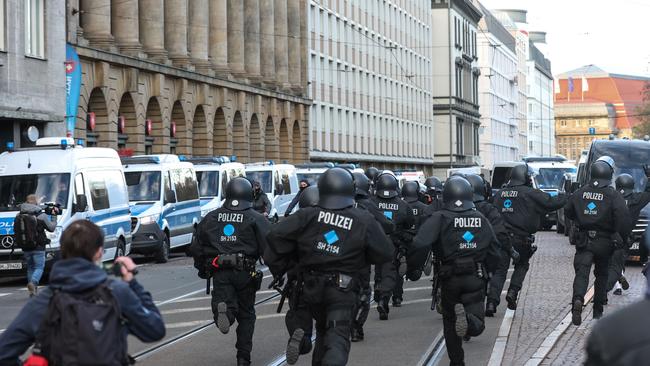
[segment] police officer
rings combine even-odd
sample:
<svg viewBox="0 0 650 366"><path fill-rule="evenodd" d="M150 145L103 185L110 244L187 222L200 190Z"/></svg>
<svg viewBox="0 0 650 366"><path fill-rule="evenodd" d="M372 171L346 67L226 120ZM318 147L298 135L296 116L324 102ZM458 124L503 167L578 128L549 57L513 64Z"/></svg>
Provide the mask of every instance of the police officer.
<svg viewBox="0 0 650 366"><path fill-rule="evenodd" d="M374 199L375 206L384 216L395 224L395 229L390 236L395 248L393 261L375 267L375 296L380 320L388 320L389 302L393 294L393 306L400 307L402 302L403 282L402 278L406 271L406 250L413 237L411 229L414 224L414 219L409 205L399 197L397 179L391 173L382 173L377 178L375 187L376 191Z"/></svg>
<svg viewBox="0 0 650 366"><path fill-rule="evenodd" d="M431 216L422 225L417 235L414 239L408 262L408 278L415 281L419 275L418 269L422 266L427 252L432 249L440 259L442 264L439 274L441 281L444 336L451 365L464 365L464 354L461 340L480 335L484 329L484 311L485 291L488 274L495 270L500 257L500 248L489 221L479 212L474 209L471 184L461 177L452 177L446 183L443 190L444 208Z"/></svg>
<svg viewBox="0 0 650 366"><path fill-rule="evenodd" d="M531 178L528 173L528 166L524 162L512 168L509 182L499 191L494 199L494 203L504 220L506 229L510 234L510 243L520 255L519 261L514 264L514 271L511 277L506 299L509 309L516 310L517 306L517 298L529 267L529 261L537 248L533 243L535 239L534 234L539 230L541 223L541 217L547 213L558 209L566 203L566 199L564 195L553 197L542 191L531 187ZM502 267L495 275L491 283L490 291L500 295L506 279L507 268Z"/></svg>
<svg viewBox="0 0 650 366"><path fill-rule="evenodd" d="M635 184L635 179L630 175L625 173L618 176L615 181L616 189L623 195L630 213L632 224L637 222L641 211L650 201L650 185L646 185L646 192L634 192ZM613 293L616 295L621 295L623 290L629 289L629 283L624 275L625 267L625 262L630 247L634 241L633 237L628 238L623 238L624 243L618 246L615 250L610 261L607 288L608 293L616 286L616 288Z"/></svg>
<svg viewBox="0 0 650 366"><path fill-rule="evenodd" d="M570 198L564 209L566 217L574 222L578 230L576 244L576 252L574 260L575 277L573 283L572 308L572 322L576 325L580 325L582 320L581 315L583 303L589 280L589 271L594 263L595 287L593 306L593 319L599 319L603 313L603 306L607 300L607 291L606 287L609 261L614 248L613 240L618 234L620 238L627 238L631 231L631 218L622 195L610 186L613 173L614 161L609 157L601 157L590 166L590 182L577 190Z"/></svg>
<svg viewBox="0 0 650 366"><path fill-rule="evenodd" d="M290 203L285 211L284 216L286 217L290 215L294 209L299 203L299 201L305 189L309 187L310 185L309 181L305 179L301 179L299 183L299 190Z"/></svg>
<svg viewBox="0 0 650 366"><path fill-rule="evenodd" d="M266 258L272 273L276 274L278 269L290 265L292 258L296 257L300 287L298 303L307 307L316 323L317 334L312 363L316 365L343 365L347 363L350 347L350 329L353 309L359 295L359 282L358 273L370 263L377 264L392 260L393 247L375 219L367 212L354 207L355 188L352 174L343 168L331 168L321 175L318 184L320 196L318 206L304 208L274 226L268 236L269 249L275 253L275 258ZM293 335L302 333L297 329Z"/></svg>
<svg viewBox="0 0 650 366"><path fill-rule="evenodd" d="M361 291L353 315L353 325L351 331L351 342L363 341L365 336L363 328L369 314L371 295L370 280L371 266L369 265L360 272ZM366 210L373 215L380 224L387 235L391 235L395 227L394 223L386 218L382 212L378 210L376 206L370 198L370 181L364 174L357 172L353 173L355 185L355 199L358 207Z"/></svg>
<svg viewBox="0 0 650 366"><path fill-rule="evenodd" d="M442 207L441 192L442 194L443 185L441 180L434 176L426 178L425 182L426 192L430 199L430 200L427 204L431 205L432 207L431 213L436 211Z"/></svg>
<svg viewBox="0 0 650 366"><path fill-rule="evenodd" d="M369 192L373 195L374 195L374 188L377 177L379 176L381 172L375 167L368 167L370 168L366 169L364 173L368 179L370 184L370 188Z"/></svg>
<svg viewBox="0 0 650 366"><path fill-rule="evenodd" d="M209 279L210 275L213 279L212 308L215 321L219 330L224 334L228 333L231 325L237 320L237 366L249 366L252 347L252 340L256 318L254 305L256 292L261 284L262 272L256 271L255 263L264 252L266 245L266 237L270 224L261 214L252 209L253 191L250 181L242 177L233 178L227 185L225 193L226 199L224 206L211 212L199 223L191 250L195 260L194 266L199 270L199 277Z"/></svg>
<svg viewBox="0 0 650 366"><path fill-rule="evenodd" d="M498 282L492 280L496 278L506 277L511 258L516 263L519 259L519 255L510 243L510 237L505 227L505 223L498 209L493 205L487 201L488 197L488 186L482 176L474 174L467 174L465 177L471 185L473 190L473 199L476 209L484 215L490 223L501 246L501 261L495 272L497 275L490 279L489 283L485 313L486 316L491 317L496 313L496 309L500 301L501 289Z"/></svg>

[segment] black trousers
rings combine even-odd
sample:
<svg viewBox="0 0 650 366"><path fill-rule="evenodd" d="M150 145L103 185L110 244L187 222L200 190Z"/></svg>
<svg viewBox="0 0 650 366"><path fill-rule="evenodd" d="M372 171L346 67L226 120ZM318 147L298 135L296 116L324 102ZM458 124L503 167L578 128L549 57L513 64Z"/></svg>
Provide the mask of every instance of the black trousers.
<svg viewBox="0 0 650 366"><path fill-rule="evenodd" d="M360 284L360 290L355 307L353 314L353 326L357 329L362 329L368 317L370 308L371 293L370 284L370 266L365 270L360 272L359 276Z"/></svg>
<svg viewBox="0 0 650 366"><path fill-rule="evenodd" d="M442 280L442 294L441 301L443 312L443 330L448 354L451 361L451 365L464 365L464 352L462 346L463 339L457 335L455 329L456 317L454 307L457 304L463 304L466 313L468 324L468 335L472 337L480 335L485 328L484 317L484 308L486 281L480 278L472 274L473 275L454 276Z"/></svg>
<svg viewBox="0 0 650 366"><path fill-rule="evenodd" d="M607 286L609 263L613 250L613 244L610 239L600 238L584 244L577 243L576 252L574 259L574 264L575 276L573 284L573 300L578 299L583 300L586 293L589 280L589 274L592 264L594 265L595 286L594 301L594 305L604 305L607 300Z"/></svg>
<svg viewBox="0 0 650 366"><path fill-rule="evenodd" d="M294 299L287 299L289 303L289 309L286 314L285 319L285 324L290 337L297 328L304 330L304 337L300 346L300 354L307 354L311 349L311 339L313 332L313 321L311 312L307 304ZM295 288L291 296L296 296L297 292Z"/></svg>
<svg viewBox="0 0 650 366"><path fill-rule="evenodd" d="M500 302L501 297L501 293L503 289L506 279L508 270L510 266L511 259L509 254L502 250L501 253L501 257L499 261L498 266L491 278L488 285L488 290L487 297L488 301L493 303L498 306Z"/></svg>
<svg viewBox="0 0 650 366"><path fill-rule="evenodd" d="M622 275L625 269L625 263L627 256L627 249L623 248L613 250L608 269L607 292L611 291Z"/></svg>
<svg viewBox="0 0 650 366"><path fill-rule="evenodd" d="M309 289L305 283L299 302L300 306L306 306L309 310L316 323L316 340L312 358L312 366L334 366L347 364L350 348L350 337L353 313L359 294L358 285L346 290L342 290L332 285L326 285L316 289Z"/></svg>
<svg viewBox="0 0 650 366"><path fill-rule="evenodd" d="M375 265L375 295L376 299L389 298L392 296L398 282L398 269L394 261L390 261L380 265Z"/></svg>
<svg viewBox="0 0 650 366"><path fill-rule="evenodd" d="M512 244L515 250L519 253L520 257L519 261L514 266L514 270L510 280L509 290L511 290L519 292L523 285L525 278L530 266L529 262L533 254L532 243L527 238L519 237L512 237ZM505 283L505 276L504 281Z"/></svg>
<svg viewBox="0 0 650 366"><path fill-rule="evenodd" d="M241 358L250 361L250 354L252 350L252 341L256 318L254 303L255 303L256 285L249 272L229 270L221 270L213 273L212 309L215 321L216 323L218 311L217 305L222 302L227 303L227 315L231 325L236 321L238 323L236 331L237 335L236 347L237 351L237 358Z"/></svg>

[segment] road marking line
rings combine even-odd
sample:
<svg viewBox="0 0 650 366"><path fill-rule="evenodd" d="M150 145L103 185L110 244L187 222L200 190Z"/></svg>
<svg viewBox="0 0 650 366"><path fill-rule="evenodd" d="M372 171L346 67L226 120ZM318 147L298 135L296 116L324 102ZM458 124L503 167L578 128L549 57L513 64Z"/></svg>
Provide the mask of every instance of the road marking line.
<svg viewBox="0 0 650 366"><path fill-rule="evenodd" d="M201 320L184 322L170 323L165 325L166 329L171 329L186 328L193 327L205 324L207 322L211 321L211 319L207 319L205 320ZM282 317L286 315L285 313L280 313L278 314L273 314L257 316L256 320L268 319L273 318ZM4 329L0 331L0 333L5 330Z"/></svg>
<svg viewBox="0 0 650 366"><path fill-rule="evenodd" d="M512 324L512 321L514 317L515 311L510 309L507 309L504 315L493 349L491 356L488 362L488 366L501 366L505 351Z"/></svg>
<svg viewBox="0 0 650 366"><path fill-rule="evenodd" d="M199 289L174 298L163 301L155 302L155 305L160 306L175 302L181 299L183 299L201 292L206 290L204 289Z"/></svg>
<svg viewBox="0 0 650 366"><path fill-rule="evenodd" d="M538 366L546 357L551 351L561 336L572 324L572 312L570 309L568 313L564 318L544 340L538 349L525 365L526 366ZM584 297L584 305L588 304L592 299L594 295L594 286L592 286ZM583 314L584 316L589 314Z"/></svg>
<svg viewBox="0 0 650 366"><path fill-rule="evenodd" d="M0 293L0 297L2 297L7 296L12 294L10 293Z"/></svg>
<svg viewBox="0 0 650 366"><path fill-rule="evenodd" d="M433 342L431 344L425 352L422 357L416 365L419 366L432 365L436 363L442 352L445 347L444 334L441 330L434 338Z"/></svg>

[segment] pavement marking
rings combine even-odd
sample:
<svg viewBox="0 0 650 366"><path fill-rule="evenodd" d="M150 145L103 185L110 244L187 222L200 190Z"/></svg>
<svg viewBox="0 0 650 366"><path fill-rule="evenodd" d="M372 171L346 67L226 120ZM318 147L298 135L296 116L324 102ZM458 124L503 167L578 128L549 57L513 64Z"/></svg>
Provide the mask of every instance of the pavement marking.
<svg viewBox="0 0 650 366"><path fill-rule="evenodd" d="M2 297L7 296L12 294L10 293L0 293L0 297Z"/></svg>
<svg viewBox="0 0 650 366"><path fill-rule="evenodd" d="M525 365L526 366L539 366L541 363L551 351L561 336L572 324L572 313L570 309L568 313L560 322L556 327L544 340L538 349ZM584 297L584 305L588 304L592 299L594 295L594 286L592 286ZM583 317L587 316L589 314L583 314Z"/></svg>
<svg viewBox="0 0 650 366"><path fill-rule="evenodd" d="M488 366L500 366L502 362L504 356L507 343L510 332L515 311L510 309L507 309L502 320L495 343L493 349L492 353L488 362Z"/></svg>
<svg viewBox="0 0 650 366"><path fill-rule="evenodd" d="M434 365L439 362L439 358L440 358L445 348L445 343L443 331L440 331L436 336L431 344L425 352L420 360L416 365L419 366L427 366Z"/></svg>

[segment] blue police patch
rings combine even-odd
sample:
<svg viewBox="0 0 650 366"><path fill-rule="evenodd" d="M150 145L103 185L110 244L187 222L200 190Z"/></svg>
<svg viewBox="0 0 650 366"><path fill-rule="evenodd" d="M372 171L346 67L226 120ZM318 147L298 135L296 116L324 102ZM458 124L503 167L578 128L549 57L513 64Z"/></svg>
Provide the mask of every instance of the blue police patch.
<svg viewBox="0 0 650 366"><path fill-rule="evenodd" d="M324 234L324 237L326 241L330 246L340 240L338 236L334 230L332 230Z"/></svg>
<svg viewBox="0 0 650 366"><path fill-rule="evenodd" d="M590 202L587 206L587 208L591 211L593 211L597 206L594 202Z"/></svg>
<svg viewBox="0 0 650 366"><path fill-rule="evenodd" d="M390 220L394 219L393 218L393 212L391 211L384 211L384 216Z"/></svg>
<svg viewBox="0 0 650 366"><path fill-rule="evenodd" d="M511 208L512 204L512 201L509 199L508 199L504 201L503 206L506 208Z"/></svg>
<svg viewBox="0 0 650 366"><path fill-rule="evenodd" d="M462 237L465 241L469 243L470 242L474 239L475 236L469 231L466 231L463 235Z"/></svg>
<svg viewBox="0 0 650 366"><path fill-rule="evenodd" d="M234 234L235 230L234 226L230 224L224 226L223 231L224 235L228 236L232 236Z"/></svg>

